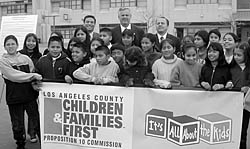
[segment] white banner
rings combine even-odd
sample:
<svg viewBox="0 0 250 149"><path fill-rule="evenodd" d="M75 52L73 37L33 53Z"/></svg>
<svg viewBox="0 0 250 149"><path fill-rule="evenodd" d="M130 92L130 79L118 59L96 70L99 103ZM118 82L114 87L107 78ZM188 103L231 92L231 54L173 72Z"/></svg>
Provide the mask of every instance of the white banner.
<svg viewBox="0 0 250 149"><path fill-rule="evenodd" d="M199 149L203 148L220 149L224 148L231 149L239 148L241 129L243 102L243 94L239 92L215 92L203 91L181 90L168 90L144 88L129 88L109 86L101 86L77 84L72 85L61 83L43 83L42 90L40 94L41 132L41 143L42 149L76 149L80 148L127 149L154 149L152 148L163 149L169 148L171 149L186 148Z"/></svg>

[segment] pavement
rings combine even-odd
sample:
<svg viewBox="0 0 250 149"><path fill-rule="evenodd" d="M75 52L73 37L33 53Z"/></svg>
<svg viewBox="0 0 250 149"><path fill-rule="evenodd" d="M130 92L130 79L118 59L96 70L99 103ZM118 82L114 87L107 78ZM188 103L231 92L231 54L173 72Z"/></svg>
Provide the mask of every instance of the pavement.
<svg viewBox="0 0 250 149"><path fill-rule="evenodd" d="M0 120L0 149L16 149L15 139L14 141L13 136L13 135L11 127L11 123L9 113L8 108L6 104L5 95L5 89L4 91L2 90L3 86L3 81L4 80L0 79ZM27 149L41 149L39 143L31 143L29 142L29 138L27 135L26 148ZM27 116L25 117L26 123L26 129L27 127Z"/></svg>
<svg viewBox="0 0 250 149"><path fill-rule="evenodd" d="M15 141L13 138L13 134L11 128L11 124L10 117L8 112L8 108L6 104L5 97L5 90L3 90L3 81L1 77L0 78L0 120L0 149L15 149L16 147ZM26 147L26 149L41 149L39 143L30 143L29 140L29 136L27 136ZM246 149L250 149L250 127L249 125L248 134L248 148ZM27 115L25 118L26 127L27 129Z"/></svg>

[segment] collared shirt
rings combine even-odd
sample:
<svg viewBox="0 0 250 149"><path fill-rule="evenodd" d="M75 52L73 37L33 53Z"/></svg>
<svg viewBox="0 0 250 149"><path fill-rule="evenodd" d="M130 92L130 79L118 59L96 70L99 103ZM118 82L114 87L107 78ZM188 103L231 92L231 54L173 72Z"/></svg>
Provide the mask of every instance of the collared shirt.
<svg viewBox="0 0 250 149"><path fill-rule="evenodd" d="M167 32L163 35L159 35L161 34L157 33L158 41L161 42L162 41L161 37L163 37L163 40L166 39L168 33Z"/></svg>
<svg viewBox="0 0 250 149"><path fill-rule="evenodd" d="M90 34L89 32L90 38L91 41L93 37L93 30Z"/></svg>
<svg viewBox="0 0 250 149"><path fill-rule="evenodd" d="M109 45L107 46L110 50L112 46L112 45L110 42Z"/></svg>
<svg viewBox="0 0 250 149"><path fill-rule="evenodd" d="M120 24L121 30L122 33L125 29L130 29L131 31L131 24L129 24L127 28L126 26L126 28L121 25Z"/></svg>

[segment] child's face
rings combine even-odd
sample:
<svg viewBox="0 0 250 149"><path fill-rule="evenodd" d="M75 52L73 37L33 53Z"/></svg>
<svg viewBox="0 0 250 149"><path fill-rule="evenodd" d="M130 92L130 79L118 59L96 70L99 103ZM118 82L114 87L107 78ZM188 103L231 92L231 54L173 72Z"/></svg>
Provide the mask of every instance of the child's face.
<svg viewBox="0 0 250 149"><path fill-rule="evenodd" d="M26 45L28 49L33 50L36 46L36 41L34 37L33 36L29 36L31 37L28 37L26 41Z"/></svg>
<svg viewBox="0 0 250 149"><path fill-rule="evenodd" d="M109 45L111 40L112 40L112 36L111 36L106 32L100 32L100 38L103 40L105 45L108 46Z"/></svg>
<svg viewBox="0 0 250 149"><path fill-rule="evenodd" d="M133 41L133 37L131 36L126 35L122 37L122 41L125 46L131 46Z"/></svg>
<svg viewBox="0 0 250 149"><path fill-rule="evenodd" d="M5 49L9 55L15 55L17 51L18 46L15 40L11 39L7 40L7 41L4 47L5 47Z"/></svg>
<svg viewBox="0 0 250 149"><path fill-rule="evenodd" d="M74 62L78 63L82 61L83 59L87 54L87 53L82 51L81 49L77 47L73 47L72 50L72 58Z"/></svg>
<svg viewBox="0 0 250 149"><path fill-rule="evenodd" d="M209 41L212 42L219 42L220 38L219 40L219 36L214 33L211 33L209 37Z"/></svg>
<svg viewBox="0 0 250 149"><path fill-rule="evenodd" d="M54 57L58 57L62 50L62 46L60 42L56 41L52 41L49 45L48 49L51 56Z"/></svg>
<svg viewBox="0 0 250 149"><path fill-rule="evenodd" d="M185 37L183 40L184 45L185 44L189 43L193 43L193 41L189 38L191 37Z"/></svg>
<svg viewBox="0 0 250 149"><path fill-rule="evenodd" d="M119 50L120 49L116 49L112 51L112 56L116 63L117 61L117 63L123 60L124 59L124 55L123 51Z"/></svg>
<svg viewBox="0 0 250 149"><path fill-rule="evenodd" d="M205 43L201 37L197 35L195 37L195 41L194 42L197 48L199 48L204 47Z"/></svg>
<svg viewBox="0 0 250 149"><path fill-rule="evenodd" d="M72 41L69 45L69 51L71 51L72 53L73 45L77 42Z"/></svg>
<svg viewBox="0 0 250 149"><path fill-rule="evenodd" d="M218 61L219 55L219 51L215 50L211 47L210 47L208 51L208 59L212 62Z"/></svg>
<svg viewBox="0 0 250 149"><path fill-rule="evenodd" d="M110 57L110 55L107 55L103 52L105 51L96 51L96 60L99 65L106 65L107 64Z"/></svg>
<svg viewBox="0 0 250 149"><path fill-rule="evenodd" d="M234 58L237 64L240 64L244 63L244 51L242 49L236 48L234 51Z"/></svg>
<svg viewBox="0 0 250 149"><path fill-rule="evenodd" d="M227 34L223 39L223 44L225 49L234 49L236 46L235 40L234 39L231 35Z"/></svg>
<svg viewBox="0 0 250 149"><path fill-rule="evenodd" d="M161 52L162 50L162 54L166 60L167 59L172 58L175 51L175 50L172 45L167 42L165 42L162 47Z"/></svg>
<svg viewBox="0 0 250 149"><path fill-rule="evenodd" d="M154 45L148 38L144 37L141 41L141 46L143 51L146 52L152 49Z"/></svg>
<svg viewBox="0 0 250 149"><path fill-rule="evenodd" d="M95 54L95 51L98 46L101 46L101 43L99 41L95 40L93 41L92 41L91 45L91 49L90 49L93 54Z"/></svg>
<svg viewBox="0 0 250 149"><path fill-rule="evenodd" d="M86 33L81 30L80 30L76 33L76 37L80 39L82 43L83 42L86 40Z"/></svg>
<svg viewBox="0 0 250 149"><path fill-rule="evenodd" d="M197 54L195 49L193 48L195 47L190 47L192 48L187 49L186 53L185 51L184 57L186 62L191 65L195 64L197 58Z"/></svg>

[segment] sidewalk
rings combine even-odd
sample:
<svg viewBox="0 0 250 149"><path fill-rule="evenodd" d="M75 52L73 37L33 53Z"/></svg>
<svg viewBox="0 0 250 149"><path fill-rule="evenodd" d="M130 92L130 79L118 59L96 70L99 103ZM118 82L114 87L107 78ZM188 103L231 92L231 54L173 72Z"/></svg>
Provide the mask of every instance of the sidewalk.
<svg viewBox="0 0 250 149"><path fill-rule="evenodd" d="M16 147L15 141L13 138L13 134L11 128L11 123L8 111L8 108L6 104L5 97L3 97L0 104L0 139L0 149L15 149ZM26 149L40 149L39 143L31 143L27 140L26 146ZM1 77L0 78L0 98L1 96L3 84L3 81ZM26 127L27 125L27 116L25 117L26 121ZM27 135L27 139L28 139L29 139L28 137ZM5 90L4 91L5 93Z"/></svg>

